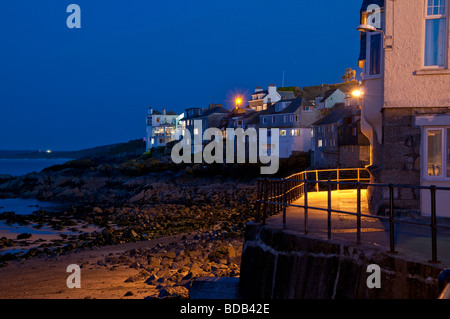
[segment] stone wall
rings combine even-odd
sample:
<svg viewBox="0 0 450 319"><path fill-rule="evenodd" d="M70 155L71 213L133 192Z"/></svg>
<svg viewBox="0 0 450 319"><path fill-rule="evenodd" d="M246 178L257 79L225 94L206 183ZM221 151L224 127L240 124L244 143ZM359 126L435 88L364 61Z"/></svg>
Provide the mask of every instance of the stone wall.
<svg viewBox="0 0 450 319"><path fill-rule="evenodd" d="M415 125L415 120L416 116L429 115L433 115L447 112L447 108L385 108L383 111L383 140L382 145L376 143L373 147L373 162L374 166L371 170L372 178L372 182L384 184L421 185L421 127ZM395 191L394 202L394 208L399 212L404 211L420 213L420 190L403 188ZM369 188L369 204L371 212L379 214L387 214L389 206L389 193L387 188Z"/></svg>
<svg viewBox="0 0 450 319"><path fill-rule="evenodd" d="M244 299L422 299L437 298L439 294L437 279L441 269L437 266L405 260L396 255L392 255L370 248L357 247L340 243L311 238L295 232L274 229L251 222L247 227L245 240L241 263L240 282L240 293ZM381 268L381 289L368 289L366 282L369 275L366 268L371 264L378 264Z"/></svg>

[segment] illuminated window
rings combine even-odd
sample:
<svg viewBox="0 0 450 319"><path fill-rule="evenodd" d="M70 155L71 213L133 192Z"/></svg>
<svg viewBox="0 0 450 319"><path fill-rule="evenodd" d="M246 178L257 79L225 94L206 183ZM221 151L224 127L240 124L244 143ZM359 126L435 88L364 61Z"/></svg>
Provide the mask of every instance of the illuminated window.
<svg viewBox="0 0 450 319"><path fill-rule="evenodd" d="M194 128L194 132L193 130L194 134L194 135L198 135L199 133L199 132L198 128Z"/></svg>
<svg viewBox="0 0 450 319"><path fill-rule="evenodd" d="M323 141L322 140L318 140L318 146L319 148L323 146Z"/></svg>
<svg viewBox="0 0 450 319"><path fill-rule="evenodd" d="M430 128L426 130L425 137L425 149L426 153L424 157L425 166L424 169L424 176L433 179L446 179L450 178L450 128Z"/></svg>
<svg viewBox="0 0 450 319"><path fill-rule="evenodd" d="M286 136L286 132L287 134L286 130L280 130L280 136Z"/></svg>

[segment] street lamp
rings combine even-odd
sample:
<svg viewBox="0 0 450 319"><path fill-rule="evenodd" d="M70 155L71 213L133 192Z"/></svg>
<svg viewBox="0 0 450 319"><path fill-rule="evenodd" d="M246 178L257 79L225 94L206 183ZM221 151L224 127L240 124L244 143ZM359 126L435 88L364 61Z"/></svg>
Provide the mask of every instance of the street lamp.
<svg viewBox="0 0 450 319"><path fill-rule="evenodd" d="M386 39L392 37L387 37L384 31L380 29L378 29L374 26L366 24L360 24L357 28L358 31L363 32L378 32L382 34L383 38L383 48L385 49L390 48L388 49L392 48L392 45L386 45Z"/></svg>
<svg viewBox="0 0 450 319"><path fill-rule="evenodd" d="M237 110L242 103L242 99L239 97L235 99L236 108Z"/></svg>
<svg viewBox="0 0 450 319"><path fill-rule="evenodd" d="M363 92L359 89L355 89L355 90L351 92L353 93L351 93L353 97L358 98L360 98L363 94Z"/></svg>

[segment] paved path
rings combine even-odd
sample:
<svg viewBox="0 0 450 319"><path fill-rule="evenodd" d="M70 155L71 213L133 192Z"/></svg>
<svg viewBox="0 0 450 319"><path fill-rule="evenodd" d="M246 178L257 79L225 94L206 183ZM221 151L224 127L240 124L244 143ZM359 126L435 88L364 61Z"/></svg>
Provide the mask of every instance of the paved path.
<svg viewBox="0 0 450 319"><path fill-rule="evenodd" d="M426 223L426 227L395 222L395 249L400 253L426 262L432 258L430 217L418 217L414 220ZM390 227L389 222L378 218L361 217L361 244L375 246L388 251L390 246ZM356 226L356 216L339 213L332 213L331 223L332 227L332 239L344 241L356 244L357 235ZM308 234L322 238L327 239L327 211L308 209ZM356 213L357 202L356 190L332 191L332 209ZM450 230L437 229L437 254L444 267L450 267ZM286 229L304 233L304 209L297 207L288 207L286 211ZM308 207L327 208L327 192L309 192L308 197ZM269 226L283 228L282 213L271 217L267 221ZM370 215L367 203L366 191L362 190L361 194L362 198L361 213ZM304 205L304 197L291 204L296 205ZM438 224L443 222L448 224L448 220L438 220Z"/></svg>

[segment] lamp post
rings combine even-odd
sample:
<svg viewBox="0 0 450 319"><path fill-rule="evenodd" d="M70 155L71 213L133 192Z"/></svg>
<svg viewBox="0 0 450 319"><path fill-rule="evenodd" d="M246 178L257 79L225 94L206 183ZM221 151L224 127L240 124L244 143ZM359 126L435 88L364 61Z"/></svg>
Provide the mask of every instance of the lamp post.
<svg viewBox="0 0 450 319"><path fill-rule="evenodd" d="M380 29L378 29L374 26L366 24L360 24L357 28L358 31L363 32L377 32L382 34L383 38L383 48L386 49L392 49L392 45L386 45L386 39L392 37L387 37L384 31Z"/></svg>

